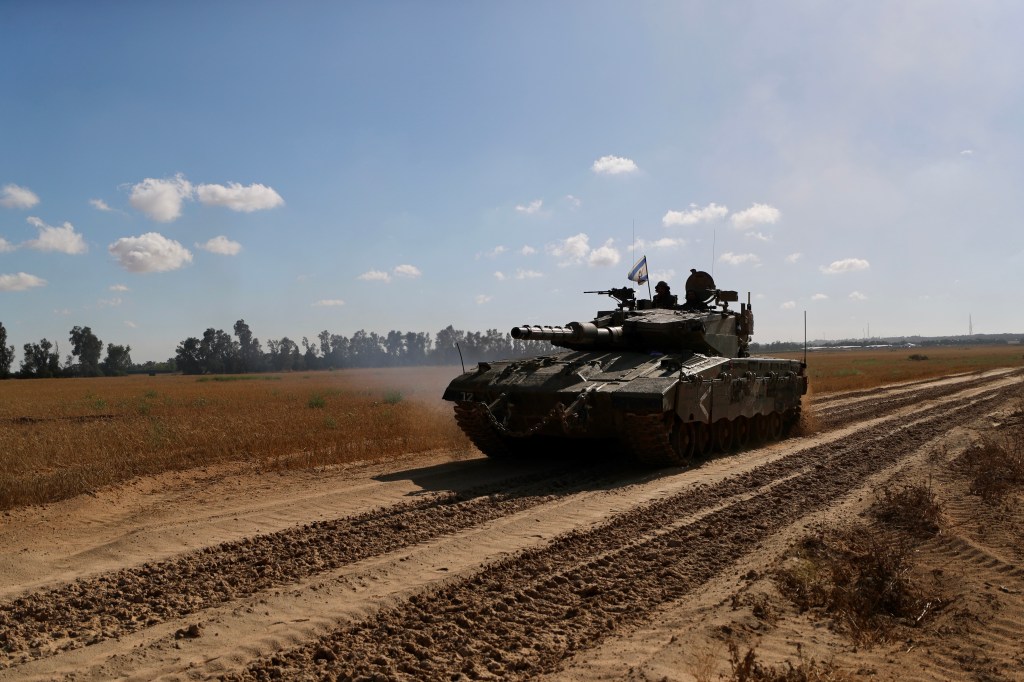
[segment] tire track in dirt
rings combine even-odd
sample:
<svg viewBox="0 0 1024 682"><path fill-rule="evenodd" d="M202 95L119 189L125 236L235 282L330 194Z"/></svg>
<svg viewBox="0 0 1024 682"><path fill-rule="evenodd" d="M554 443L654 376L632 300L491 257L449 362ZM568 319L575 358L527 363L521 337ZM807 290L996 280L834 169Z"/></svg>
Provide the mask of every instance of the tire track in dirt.
<svg viewBox="0 0 1024 682"><path fill-rule="evenodd" d="M282 585L291 584L311 576L452 533L536 506L608 479L621 476L622 466L605 462L581 474L568 468L505 480L477 488L383 508L352 517L311 523L300 527L207 547L175 559L102 574L51 589L33 592L0 605L0 669L21 662L96 643Z"/></svg>
<svg viewBox="0 0 1024 682"><path fill-rule="evenodd" d="M619 515L593 530L569 532L546 547L525 551L432 592L422 594L359 623L339 629L310 643L256 662L232 679L319 678L326 675L340 679L458 679L494 676L521 680L551 671L575 651L593 646L618 628L693 590L757 547L764 537L855 488L865 477L899 460L908 451L954 427L950 415L1001 396L1004 390L992 390L980 397L955 400L920 411L914 422L897 428L885 422L851 435L844 443L811 447L716 485L700 487ZM763 488L760 493L680 524L684 517Z"/></svg>
<svg viewBox="0 0 1024 682"><path fill-rule="evenodd" d="M873 391L854 403L822 408L812 402L814 414L824 429L832 429L847 424L867 420L907 406L952 395L959 392L983 386L991 382L991 378L986 376L973 376L967 380L949 383L904 394L891 395L886 392L876 395ZM1020 371L1006 374L1012 376L1021 375Z"/></svg>
<svg viewBox="0 0 1024 682"><path fill-rule="evenodd" d="M938 669L922 670L916 674L908 669L906 679L913 681L935 680L935 671L944 679L962 678L966 672L978 679L997 681L1019 678L1019 674L1007 669L1007 660L1024 661L1021 644L1024 633L1024 568L1009 564L982 548L954 534L950 536L940 536L924 544L919 550L921 556L918 560L942 567L935 579L940 582L967 583L985 587L977 592L960 596L946 608L951 612L943 622L945 628L958 634L955 647L928 647L928 665Z"/></svg>

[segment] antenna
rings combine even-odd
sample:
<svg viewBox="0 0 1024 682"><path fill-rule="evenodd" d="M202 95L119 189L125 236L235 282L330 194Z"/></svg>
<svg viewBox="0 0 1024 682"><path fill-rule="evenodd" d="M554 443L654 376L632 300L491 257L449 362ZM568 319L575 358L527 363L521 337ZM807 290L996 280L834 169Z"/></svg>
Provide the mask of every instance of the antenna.
<svg viewBox="0 0 1024 682"><path fill-rule="evenodd" d="M969 314L969 335L973 335L973 326L972 315Z"/></svg>
<svg viewBox="0 0 1024 682"><path fill-rule="evenodd" d="M804 314L804 345L803 362L806 367L807 360L807 312L805 309Z"/></svg>
<svg viewBox="0 0 1024 682"><path fill-rule="evenodd" d="M713 232L713 248L712 253L711 274L713 279L714 272L715 256L716 251L717 229L717 225Z"/></svg>

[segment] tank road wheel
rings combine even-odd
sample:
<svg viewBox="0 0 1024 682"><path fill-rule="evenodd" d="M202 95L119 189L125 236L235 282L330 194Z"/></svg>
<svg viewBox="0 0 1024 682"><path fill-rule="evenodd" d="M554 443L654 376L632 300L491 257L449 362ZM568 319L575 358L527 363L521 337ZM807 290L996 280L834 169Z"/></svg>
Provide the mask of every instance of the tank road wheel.
<svg viewBox="0 0 1024 682"><path fill-rule="evenodd" d="M761 445L767 439L767 420L765 416L761 414L757 414L750 420L750 435L749 439L752 445L757 446Z"/></svg>
<svg viewBox="0 0 1024 682"><path fill-rule="evenodd" d="M734 445L737 450L741 450L747 447L750 436L750 420L745 417L741 416L734 421Z"/></svg>
<svg viewBox="0 0 1024 682"><path fill-rule="evenodd" d="M783 420L781 415L777 412L772 412L767 416L768 434L768 439L775 441L781 439L783 432Z"/></svg>
<svg viewBox="0 0 1024 682"><path fill-rule="evenodd" d="M733 446L734 431L732 422L727 419L720 419L714 423L712 429L714 450L718 452L729 452Z"/></svg>
<svg viewBox="0 0 1024 682"><path fill-rule="evenodd" d="M671 438L671 442L673 449L682 462L689 462L693 455L695 447L694 431L691 425L683 422L677 418L675 422Z"/></svg>
<svg viewBox="0 0 1024 682"><path fill-rule="evenodd" d="M694 449L694 453L697 457L706 458L712 453L712 439L711 428L706 424L702 422L694 422L691 426L693 431Z"/></svg>

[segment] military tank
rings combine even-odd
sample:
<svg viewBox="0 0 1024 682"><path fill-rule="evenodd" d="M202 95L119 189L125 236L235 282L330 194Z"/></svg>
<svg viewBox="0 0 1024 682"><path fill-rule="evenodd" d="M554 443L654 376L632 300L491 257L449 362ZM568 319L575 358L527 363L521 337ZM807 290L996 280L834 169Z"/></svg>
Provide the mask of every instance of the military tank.
<svg viewBox="0 0 1024 682"><path fill-rule="evenodd" d="M593 321L554 326L523 325L511 329L512 338L547 342L566 351L538 355L527 359L482 362L450 383L442 397L453 402L457 423L478 449L494 459L533 455L542 443L559 440L616 440L638 460L655 465L685 465L693 458L757 445L786 436L800 419L801 398L806 392L805 364L800 361L749 356L749 340L754 328L750 299L736 310L737 292L717 289L711 274L693 269L685 284L685 301L679 305L677 297L660 293L652 300L638 300L632 287L587 292L611 296L617 303L615 309L599 311Z"/></svg>

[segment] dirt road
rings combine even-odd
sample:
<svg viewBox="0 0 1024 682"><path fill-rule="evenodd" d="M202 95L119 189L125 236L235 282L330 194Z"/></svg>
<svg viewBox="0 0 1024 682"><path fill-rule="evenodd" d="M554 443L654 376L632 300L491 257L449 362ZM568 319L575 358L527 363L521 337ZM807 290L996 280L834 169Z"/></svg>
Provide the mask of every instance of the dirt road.
<svg viewBox="0 0 1024 682"><path fill-rule="evenodd" d="M726 640L756 648L762 660L831 659L841 670L870 672L874 679L945 679L967 675L1009 680L1024 659L1024 575L1016 516L986 512L965 494L947 465L973 440L1012 414L1021 392L1020 374L998 371L819 398L811 405L818 432L683 468L644 471L603 456L514 464L489 461L473 453L438 453L305 473L262 473L238 465L158 477L46 507L19 510L0 515L0 679L462 679L713 679L729 671ZM926 565L940 566L947 591L961 585L956 608L971 615L948 623L954 634L923 629L916 642L888 642L866 650L843 639L841 633L791 608L772 588L765 572L793 542L824 524L840 524L863 511L886 482L931 475L954 524L919 550ZM969 583L992 599L968 593Z"/></svg>

